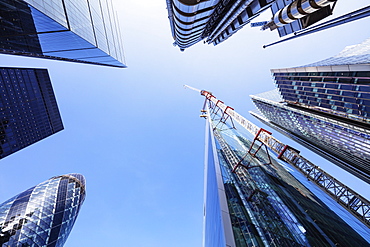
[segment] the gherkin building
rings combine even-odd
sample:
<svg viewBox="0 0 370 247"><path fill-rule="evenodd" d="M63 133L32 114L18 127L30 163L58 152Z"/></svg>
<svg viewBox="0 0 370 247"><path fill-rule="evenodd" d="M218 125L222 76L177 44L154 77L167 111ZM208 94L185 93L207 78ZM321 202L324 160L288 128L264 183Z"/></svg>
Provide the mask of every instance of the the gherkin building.
<svg viewBox="0 0 370 247"><path fill-rule="evenodd" d="M31 188L0 204L0 247L39 247L43 246L52 247L59 247L64 245L75 222L81 206L85 198L85 178L79 174L69 174L54 177Z"/></svg>

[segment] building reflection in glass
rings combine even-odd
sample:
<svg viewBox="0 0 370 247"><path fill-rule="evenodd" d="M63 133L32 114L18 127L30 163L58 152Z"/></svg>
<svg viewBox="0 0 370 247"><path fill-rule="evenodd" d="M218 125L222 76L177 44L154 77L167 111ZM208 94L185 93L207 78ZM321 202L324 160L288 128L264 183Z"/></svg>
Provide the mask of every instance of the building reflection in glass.
<svg viewBox="0 0 370 247"><path fill-rule="evenodd" d="M48 246L59 247L63 246L69 235L75 222L80 209L85 198L85 180L83 176L79 174L66 174L68 175L57 176L50 179L31 188L8 200L0 205L0 246Z"/></svg>
<svg viewBox="0 0 370 247"><path fill-rule="evenodd" d="M204 217L204 247L227 246L345 246L368 246L370 241L369 229L344 209L319 189L313 183L309 183L305 177L288 164L276 161L251 140L255 137L234 122L236 129L227 121L225 125L220 122L223 112L219 111L207 111L212 113L207 122L206 147L206 169ZM238 162L242 164L235 169ZM250 154L259 150L255 155Z"/></svg>
<svg viewBox="0 0 370 247"><path fill-rule="evenodd" d="M0 158L3 158L45 138L60 131L64 128L48 73L47 69L17 68L0 68Z"/></svg>
<svg viewBox="0 0 370 247"><path fill-rule="evenodd" d="M118 67L126 67L125 65L122 42L117 19L110 2L106 0L98 1L89 1L55 0L51 1L35 0L0 0L0 27L0 52L7 54L21 55L60 60L94 64Z"/></svg>

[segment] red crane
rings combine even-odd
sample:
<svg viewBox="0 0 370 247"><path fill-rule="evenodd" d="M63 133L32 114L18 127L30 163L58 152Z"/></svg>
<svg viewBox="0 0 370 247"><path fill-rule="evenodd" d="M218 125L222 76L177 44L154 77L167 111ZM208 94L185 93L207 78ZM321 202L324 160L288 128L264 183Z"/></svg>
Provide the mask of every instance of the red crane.
<svg viewBox="0 0 370 247"><path fill-rule="evenodd" d="M370 201L369 201L323 170L302 156L301 156L299 151L285 144L273 137L271 132L257 126L236 112L232 107L228 106L218 99L209 91L201 90L185 85L184 87L198 92L206 98L205 101L201 117L209 117L213 113L219 112L223 114L219 123L224 123L229 119L234 127L233 120L243 127L249 132L255 136L252 145L256 142L260 142L260 147L253 153L249 150L250 155L254 155L263 145L275 154L276 154L278 158L288 163L294 167L319 187L336 201L343 207L370 228ZM241 163L239 160L234 169L235 171Z"/></svg>

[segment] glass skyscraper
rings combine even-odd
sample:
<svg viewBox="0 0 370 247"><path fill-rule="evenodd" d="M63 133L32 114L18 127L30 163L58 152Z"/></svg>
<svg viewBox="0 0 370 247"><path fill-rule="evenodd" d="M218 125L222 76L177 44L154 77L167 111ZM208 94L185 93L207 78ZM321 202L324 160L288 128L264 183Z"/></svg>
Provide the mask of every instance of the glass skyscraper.
<svg viewBox="0 0 370 247"><path fill-rule="evenodd" d="M29 56L36 57L109 66L120 67L125 67L122 41L117 17L109 0L90 0L88 1L78 0L0 0L0 53Z"/></svg>
<svg viewBox="0 0 370 247"><path fill-rule="evenodd" d="M206 43L212 43L215 45L222 42L235 33L241 28L248 23L262 11L268 8L274 0L263 0L265 1L254 0L243 3L239 0L215 0L207 1L185 0L166 0L172 34L175 41L174 44L178 46L182 51L206 38Z"/></svg>
<svg viewBox="0 0 370 247"><path fill-rule="evenodd" d="M270 22L261 22L267 26L264 29L278 30L280 37L305 28L330 15L332 11L331 5L335 0L302 0L297 1L285 0L252 0L248 1L236 0L211 0L207 1L193 0L166 0L168 13L174 44L178 46L181 51L203 40L205 43L217 45L226 40L258 16L264 11L271 8L273 15L274 15Z"/></svg>
<svg viewBox="0 0 370 247"><path fill-rule="evenodd" d="M207 109L206 145L205 158L205 193L204 216L204 236L203 247L209 247L274 246L278 247L285 246L370 246L370 230L319 189L315 184L308 182L307 178L288 164L282 161L278 162L263 149L253 141L255 137L235 122L227 121L224 112L215 108Z"/></svg>
<svg viewBox="0 0 370 247"><path fill-rule="evenodd" d="M56 100L48 73L46 69L14 68L0 68L0 159L45 138L59 131L63 130L62 120L59 112Z"/></svg>
<svg viewBox="0 0 370 247"><path fill-rule="evenodd" d="M293 139L336 164L354 175L370 183L370 61L370 38L361 44L348 47L338 55L322 61L302 67L283 69L273 69L272 71L278 91L251 96L254 103L262 114L253 114L261 120Z"/></svg>
<svg viewBox="0 0 370 247"><path fill-rule="evenodd" d="M64 245L72 229L85 197L85 180L83 176L79 174L66 174L68 175L57 176L35 186L0 204L0 246L23 247L39 247L43 246L52 247L60 247Z"/></svg>

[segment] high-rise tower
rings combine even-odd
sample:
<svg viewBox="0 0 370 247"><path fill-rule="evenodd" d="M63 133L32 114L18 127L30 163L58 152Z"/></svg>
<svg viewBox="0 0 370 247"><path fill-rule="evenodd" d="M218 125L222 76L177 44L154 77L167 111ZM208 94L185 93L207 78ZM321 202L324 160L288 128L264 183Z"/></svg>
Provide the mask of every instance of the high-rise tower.
<svg viewBox="0 0 370 247"><path fill-rule="evenodd" d="M248 1L232 0L217 0L207 1L185 0L166 0L170 23L173 37L175 41L174 44L178 46L182 51L206 38L206 43L212 43L216 45L229 37L241 28L260 12L268 8L274 0L260 1L256 0Z"/></svg>
<svg viewBox="0 0 370 247"><path fill-rule="evenodd" d="M59 131L63 130L62 120L59 112L56 100L48 73L46 69L16 68L0 68L0 159L45 138Z"/></svg>
<svg viewBox="0 0 370 247"><path fill-rule="evenodd" d="M0 205L0 246L13 246L11 247L35 246L62 247L66 241L72 229L85 197L85 180L83 176L79 174L66 174L68 175L57 176L50 179L31 188L8 200Z"/></svg>
<svg viewBox="0 0 370 247"><path fill-rule="evenodd" d="M60 60L118 67L126 67L124 59L123 49L118 21L110 1L106 0L91 0L87 1L77 0L57 0L53 1L33 0L0 0L0 24L2 28L0 30L0 53L28 56Z"/></svg>
<svg viewBox="0 0 370 247"><path fill-rule="evenodd" d="M348 47L338 55L322 61L302 67L272 70L278 90L251 96L254 103L262 114L252 113L256 117L288 136L356 176L370 183L370 73L370 38L361 44Z"/></svg>
<svg viewBox="0 0 370 247"><path fill-rule="evenodd" d="M214 0L207 1L201 0L166 0L169 19L173 38L175 39L174 45L178 45L181 51L203 40L208 44L212 43L216 45L226 40L243 27L248 24L262 12L272 7L273 17L270 22L263 22L262 25L266 24L265 29L269 28L273 30L277 29L281 37L307 27L328 16L332 13L332 9L333 3L337 0L299 0L295 1L289 0Z"/></svg>
<svg viewBox="0 0 370 247"><path fill-rule="evenodd" d="M263 143L270 143L269 148L282 150L278 158L284 156L287 148L267 137L267 135L259 135L266 130L259 129L228 106L208 92L200 92L207 98L202 117L207 118L206 137L205 168L204 242L203 247L246 246L365 246L370 244L370 229L361 223L338 204L319 189L314 183L307 181L312 175L306 176L300 173L292 166L282 161L278 162L271 156L271 149L265 148ZM301 158L296 155L292 158L296 161ZM252 135L250 131L257 132L256 136ZM321 172L322 179L327 175ZM360 198L353 198L352 202Z"/></svg>

